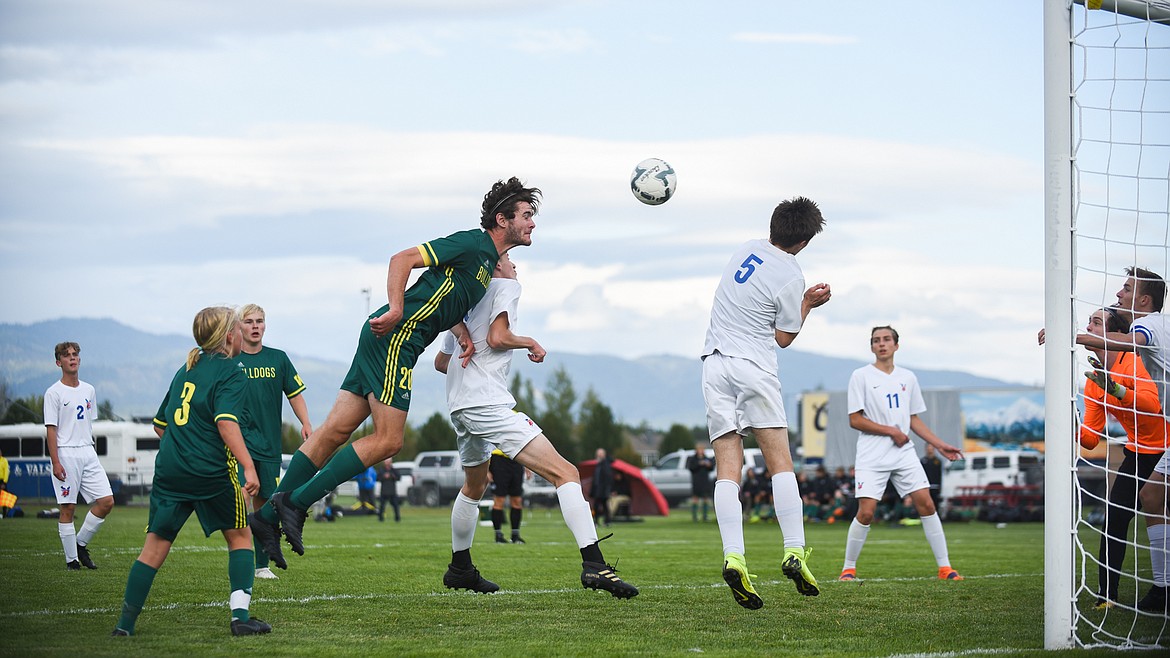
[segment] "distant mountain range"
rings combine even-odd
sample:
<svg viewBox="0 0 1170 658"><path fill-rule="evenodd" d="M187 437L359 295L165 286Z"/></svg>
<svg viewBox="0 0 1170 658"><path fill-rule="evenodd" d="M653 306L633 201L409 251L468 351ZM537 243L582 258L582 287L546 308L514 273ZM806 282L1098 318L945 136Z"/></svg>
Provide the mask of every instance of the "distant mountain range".
<svg viewBox="0 0 1170 658"><path fill-rule="evenodd" d="M189 336L149 334L109 319L62 319L26 325L0 323L0 380L7 385L9 396L19 398L42 394L60 376L52 358L53 345L62 340L75 340L83 346L81 378L96 386L100 400L109 400L115 413L124 417L153 415L170 380L194 342ZM666 429L672 424L705 425L705 414L700 385L701 367L700 359L666 355L627 359L607 355L552 353L543 364L534 364L522 357L514 358L512 371L533 382L539 396L555 369L565 368L580 399L590 387L620 421L630 425L646 424L653 429ZM801 392L813 390L845 390L850 374L864 362L785 349L777 350L783 386L791 416L795 414L795 400ZM306 398L314 423L324 421L349 364L288 352L307 386ZM446 414L444 381L426 361L416 369L411 405L412 423L419 423L437 410ZM914 368L923 388L1019 388L1016 384L959 372Z"/></svg>

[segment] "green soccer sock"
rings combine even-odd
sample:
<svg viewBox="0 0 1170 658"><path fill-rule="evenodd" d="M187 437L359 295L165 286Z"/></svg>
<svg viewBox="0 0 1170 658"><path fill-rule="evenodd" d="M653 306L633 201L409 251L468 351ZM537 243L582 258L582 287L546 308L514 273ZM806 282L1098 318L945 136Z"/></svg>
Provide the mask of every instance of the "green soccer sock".
<svg viewBox="0 0 1170 658"><path fill-rule="evenodd" d="M254 581L254 560L253 551L248 549L238 549L229 551L228 569L230 588L231 619L245 622L249 620L249 607Z"/></svg>
<svg viewBox="0 0 1170 658"><path fill-rule="evenodd" d="M132 634L134 633L136 620L140 613L153 583L157 570L136 559L130 569L125 590L121 616L116 627Z"/></svg>
<svg viewBox="0 0 1170 658"><path fill-rule="evenodd" d="M253 544L254 548L253 552L255 557L255 569L268 568L270 563L268 555L261 547L259 539L253 533Z"/></svg>
<svg viewBox="0 0 1170 658"><path fill-rule="evenodd" d="M316 475L319 469L304 453L298 450L292 456L288 469L278 484L276 492L293 491L306 483ZM272 505L269 501L257 511L257 515L270 523L277 524L278 518ZM264 551L259 549L257 544L256 556L264 555ZM267 564L267 556L264 560Z"/></svg>
<svg viewBox="0 0 1170 658"><path fill-rule="evenodd" d="M306 511L315 502L323 498L343 483L366 470L367 466L362 461L351 444L344 447L333 456L318 473L301 486L297 488L290 494L289 499L293 506Z"/></svg>
<svg viewBox="0 0 1170 658"><path fill-rule="evenodd" d="M691 505L692 521L697 521L698 519L697 512L698 514L698 504L692 501Z"/></svg>

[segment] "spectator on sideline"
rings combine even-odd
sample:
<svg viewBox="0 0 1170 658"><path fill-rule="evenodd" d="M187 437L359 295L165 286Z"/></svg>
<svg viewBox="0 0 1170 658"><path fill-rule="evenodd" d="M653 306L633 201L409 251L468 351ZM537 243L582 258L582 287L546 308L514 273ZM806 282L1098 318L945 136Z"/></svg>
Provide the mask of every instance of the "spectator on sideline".
<svg viewBox="0 0 1170 658"><path fill-rule="evenodd" d="M691 473L692 496L691 503L692 522L699 521L698 512L701 503L702 509L702 522L708 522L708 507L711 496L712 483L711 474L714 469L714 461L705 455L706 444L699 442L695 446L695 452L688 456L686 462L686 467Z"/></svg>
<svg viewBox="0 0 1170 658"><path fill-rule="evenodd" d="M400 502L396 487L401 477L393 466L393 458L387 458L383 463L382 467L378 474L378 480L380 484L378 515L379 521L385 521L385 510L388 503L393 509L395 522L400 522Z"/></svg>
<svg viewBox="0 0 1170 658"><path fill-rule="evenodd" d="M936 509L940 509L942 500L941 493L941 486L943 474L943 464L932 445L927 444L921 462L929 484L930 495Z"/></svg>
<svg viewBox="0 0 1170 658"><path fill-rule="evenodd" d="M511 530L511 543L526 544L520 534L523 510L523 484L525 476L524 466L508 458L498 447L491 454L489 469L493 499L491 519L495 532L495 543L507 543L502 531L506 498L509 505L509 519Z"/></svg>
<svg viewBox="0 0 1170 658"><path fill-rule="evenodd" d="M593 516L595 525L603 520L606 527L612 524L608 504L608 500L612 494L614 482L614 473L612 462L604 448L598 448L595 453L596 465L593 473L590 496L592 500Z"/></svg>

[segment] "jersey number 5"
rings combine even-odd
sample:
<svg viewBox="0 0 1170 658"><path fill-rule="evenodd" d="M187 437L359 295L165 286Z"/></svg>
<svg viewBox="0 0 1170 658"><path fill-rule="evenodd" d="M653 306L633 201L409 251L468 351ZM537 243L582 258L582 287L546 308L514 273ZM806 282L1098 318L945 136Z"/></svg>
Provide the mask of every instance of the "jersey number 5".
<svg viewBox="0 0 1170 658"><path fill-rule="evenodd" d="M734 277L737 283L744 284L749 279L754 272L756 264L762 265L763 261L759 257L754 254L750 254L741 265Z"/></svg>

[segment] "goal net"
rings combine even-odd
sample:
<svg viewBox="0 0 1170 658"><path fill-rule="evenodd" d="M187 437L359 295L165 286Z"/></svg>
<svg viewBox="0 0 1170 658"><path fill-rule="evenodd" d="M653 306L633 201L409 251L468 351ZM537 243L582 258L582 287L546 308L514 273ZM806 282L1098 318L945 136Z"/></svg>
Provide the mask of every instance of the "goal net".
<svg viewBox="0 0 1170 658"><path fill-rule="evenodd" d="M1170 0L1047 0L1045 9L1046 223L1046 484L1045 646L1050 649L1068 647L1170 648L1170 619L1164 613L1139 610L1138 602L1153 584L1150 543L1146 533L1147 517L1162 511L1139 511L1136 487L1118 488L1112 504L1108 501L1119 474L1127 438L1122 426L1109 417L1097 447L1088 451L1077 442L1085 407L1084 388L1089 352L1075 345L1075 334L1084 331L1091 314L1117 303L1116 293L1128 279L1127 268L1140 267L1166 278L1170 273L1170 50ZM1138 511L1123 532L1118 527L1125 517ZM1102 542L1110 518L1113 542ZM1103 566L1109 580L1100 583Z"/></svg>

